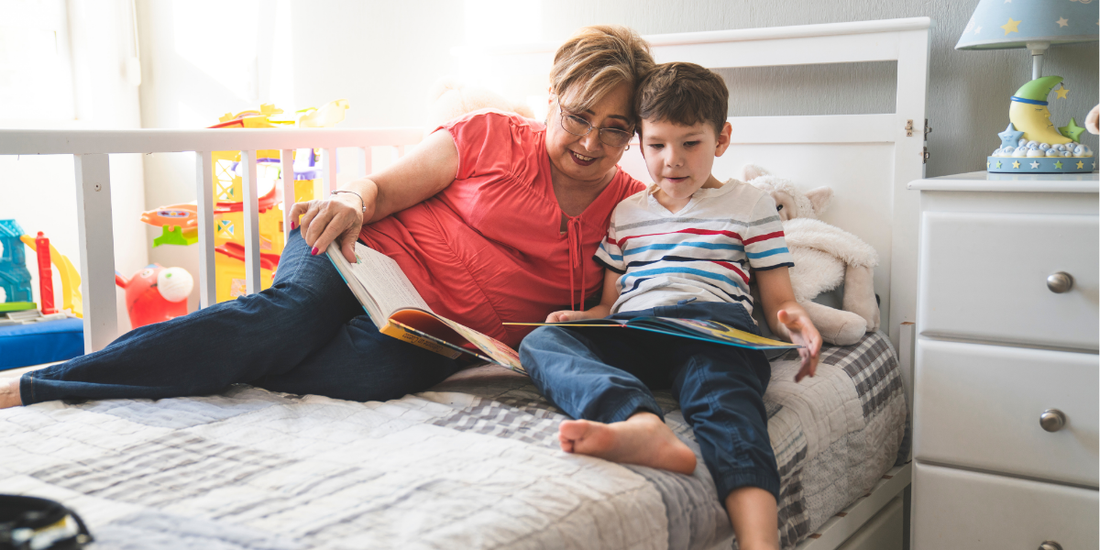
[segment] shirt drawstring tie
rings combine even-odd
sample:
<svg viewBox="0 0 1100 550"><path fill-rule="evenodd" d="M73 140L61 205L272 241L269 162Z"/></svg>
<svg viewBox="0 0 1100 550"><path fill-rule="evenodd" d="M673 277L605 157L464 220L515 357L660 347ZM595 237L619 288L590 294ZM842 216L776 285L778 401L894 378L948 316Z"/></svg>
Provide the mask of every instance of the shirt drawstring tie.
<svg viewBox="0 0 1100 550"><path fill-rule="evenodd" d="M583 311L584 301L584 293L586 289L586 271L583 267L583 252L581 240L581 221L579 216L575 217L567 217L567 246L569 251L570 273L570 306L573 311ZM578 268L580 268L581 275L580 296L577 299L577 289L575 283L575 275Z"/></svg>

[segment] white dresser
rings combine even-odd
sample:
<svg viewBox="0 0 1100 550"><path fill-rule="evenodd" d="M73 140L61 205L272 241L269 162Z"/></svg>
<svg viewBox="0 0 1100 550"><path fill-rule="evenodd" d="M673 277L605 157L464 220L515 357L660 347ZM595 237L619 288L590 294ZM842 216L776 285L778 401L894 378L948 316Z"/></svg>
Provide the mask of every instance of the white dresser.
<svg viewBox="0 0 1100 550"><path fill-rule="evenodd" d="M1005 175L978 172L913 181L908 187L921 192L921 205L913 417L914 453L911 528L913 550L945 549L1096 550L1100 545L1100 500L1098 496L1098 456L1100 301L1100 193L1097 175Z"/></svg>

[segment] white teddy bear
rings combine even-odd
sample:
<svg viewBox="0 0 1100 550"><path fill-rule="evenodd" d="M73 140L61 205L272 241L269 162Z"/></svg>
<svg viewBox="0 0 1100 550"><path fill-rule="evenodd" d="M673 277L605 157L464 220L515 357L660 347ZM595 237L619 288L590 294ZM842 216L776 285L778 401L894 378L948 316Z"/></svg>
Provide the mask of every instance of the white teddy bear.
<svg viewBox="0 0 1100 550"><path fill-rule="evenodd" d="M769 193L775 201L795 266L789 271L796 301L804 307L825 342L836 345L850 345L859 341L866 333L879 329L880 315L873 285L874 268L878 262L877 253L872 247L854 235L817 219L832 198L834 192L826 186L803 192L788 180L773 176L759 166L749 165L743 169L742 180ZM840 310L812 301L820 295L842 286L844 292Z"/></svg>

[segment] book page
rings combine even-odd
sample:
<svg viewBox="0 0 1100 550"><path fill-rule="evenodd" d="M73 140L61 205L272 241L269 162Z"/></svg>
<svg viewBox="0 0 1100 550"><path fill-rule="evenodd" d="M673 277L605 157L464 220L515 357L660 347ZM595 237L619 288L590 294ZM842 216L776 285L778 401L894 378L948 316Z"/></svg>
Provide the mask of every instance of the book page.
<svg viewBox="0 0 1100 550"><path fill-rule="evenodd" d="M376 326L381 327L392 312L402 308L413 307L431 311L428 306L399 267L396 262L383 254L357 242L355 247L356 263L352 265L345 259L336 242L332 242L326 252L332 262L353 293L360 302Z"/></svg>
<svg viewBox="0 0 1100 550"><path fill-rule="evenodd" d="M377 251L357 242L356 247L357 263L352 266L355 277L361 281L377 304L384 317L388 317L395 311L405 308L417 308L432 311L394 260Z"/></svg>

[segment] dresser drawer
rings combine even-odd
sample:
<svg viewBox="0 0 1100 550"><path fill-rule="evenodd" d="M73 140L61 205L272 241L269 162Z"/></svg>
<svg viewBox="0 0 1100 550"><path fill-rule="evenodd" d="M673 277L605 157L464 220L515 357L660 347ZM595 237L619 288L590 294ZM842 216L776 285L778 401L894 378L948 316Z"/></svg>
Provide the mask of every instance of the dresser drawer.
<svg viewBox="0 0 1100 550"><path fill-rule="evenodd" d="M921 337L917 343L914 385L914 458L919 460L1012 474L1094 487L1098 486L1098 395L1100 358L1095 354L1067 352L941 341ZM1044 431L1039 418L1049 408L1064 412L1065 426L1055 432Z"/></svg>
<svg viewBox="0 0 1100 550"><path fill-rule="evenodd" d="M1097 526L1097 517L1100 511L1097 491L926 465L916 462L914 469L912 518L912 550L966 549L971 550L1035 550L1045 541L1058 542L1064 550L1095 549L1100 543Z"/></svg>
<svg viewBox="0 0 1100 550"><path fill-rule="evenodd" d="M1098 306L1100 251L1100 225L1096 216L1076 215L1003 214L964 212L926 212L922 215L919 284L918 329L924 334L1003 342L1097 350L1100 327L1100 310ZM1068 292L1057 294L1047 288L1047 277L1058 272L1066 272L1074 278L1074 285Z"/></svg>

